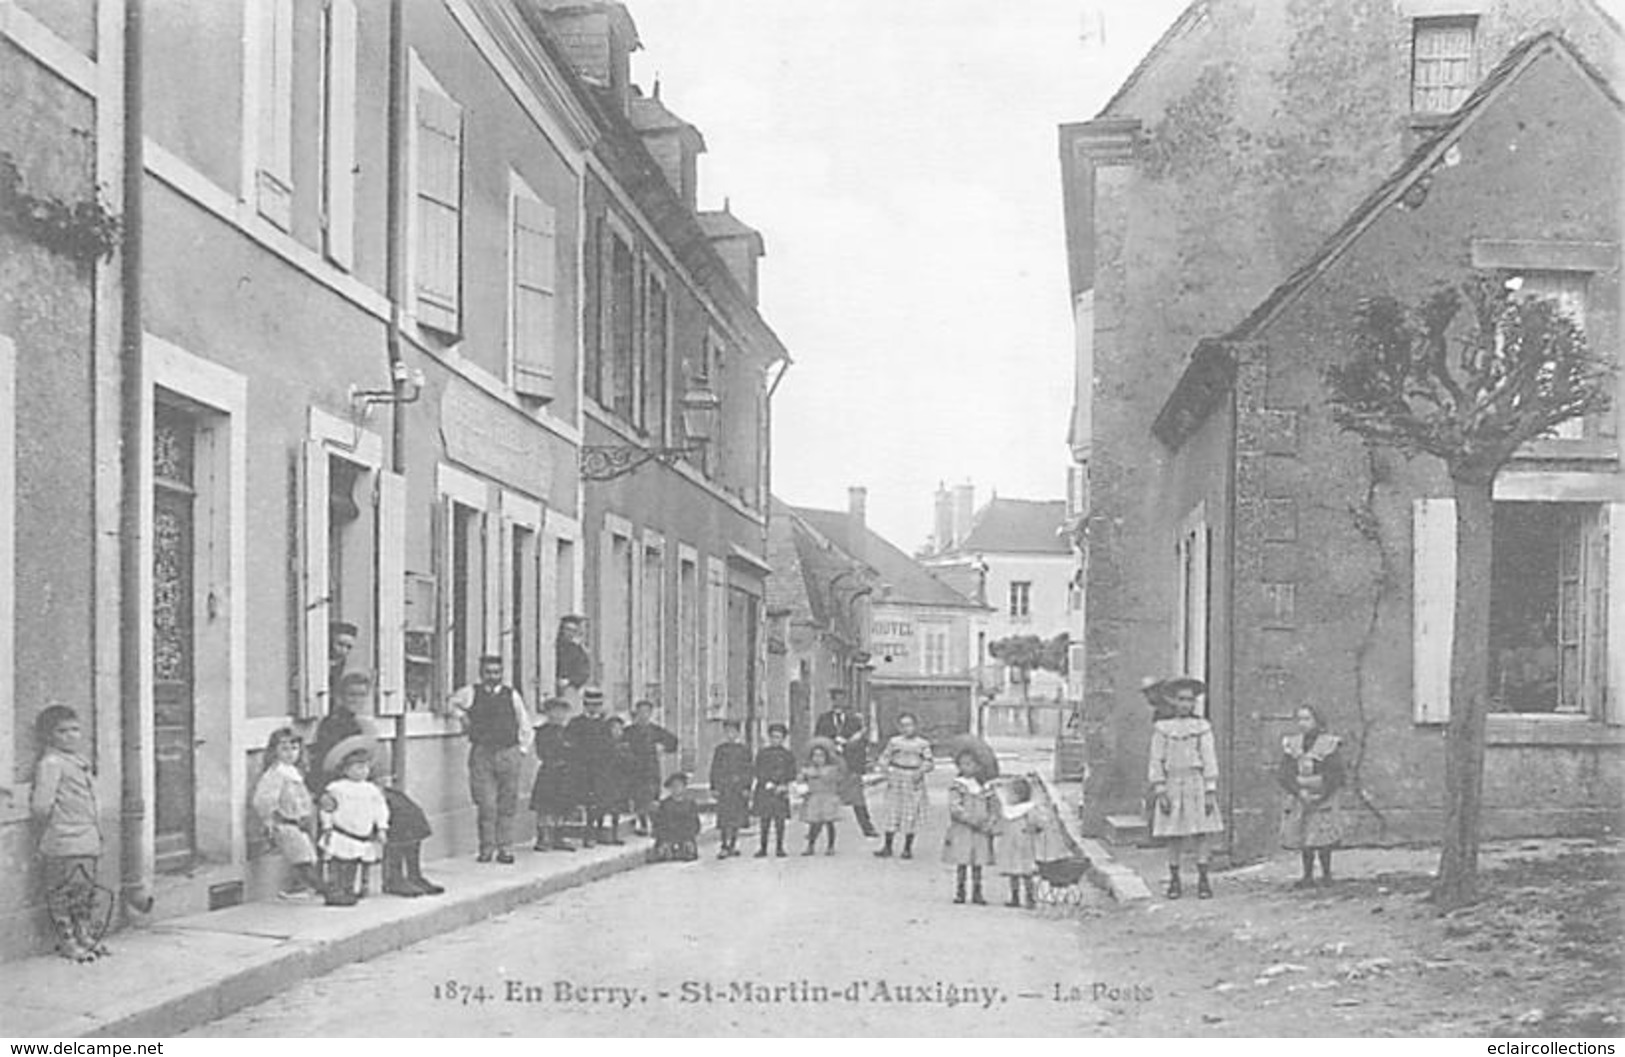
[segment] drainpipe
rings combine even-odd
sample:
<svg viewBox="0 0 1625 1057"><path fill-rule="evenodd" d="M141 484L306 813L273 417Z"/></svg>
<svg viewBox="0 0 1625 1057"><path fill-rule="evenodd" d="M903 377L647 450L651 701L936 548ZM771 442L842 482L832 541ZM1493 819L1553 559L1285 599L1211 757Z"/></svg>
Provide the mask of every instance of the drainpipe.
<svg viewBox="0 0 1625 1057"><path fill-rule="evenodd" d="M121 379L120 422L121 483L119 520L120 646L120 891L125 907L144 913L150 910L153 902L146 835L147 808L144 796L143 736L141 627L151 616L142 610L142 499L141 430L146 401L146 380L143 368L142 264L144 149L142 94L142 0L125 0L122 205L120 365Z"/></svg>
<svg viewBox="0 0 1625 1057"><path fill-rule="evenodd" d="M391 403L391 468L397 474L406 474L406 450L407 392L409 373L403 356L401 335L403 326L401 257L404 235L401 195L405 184L402 171L404 160L405 71L404 12L402 0L391 0L389 8L387 137L386 144L386 245L385 249L386 295L391 309L386 338L386 350L394 399ZM407 720L404 710L394 718L394 746L391 771L396 789L406 788Z"/></svg>

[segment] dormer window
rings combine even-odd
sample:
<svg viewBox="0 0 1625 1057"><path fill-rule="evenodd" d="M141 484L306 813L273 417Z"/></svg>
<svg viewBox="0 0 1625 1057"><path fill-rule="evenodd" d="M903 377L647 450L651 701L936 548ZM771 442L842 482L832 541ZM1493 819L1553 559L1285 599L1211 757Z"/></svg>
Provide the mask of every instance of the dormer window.
<svg viewBox="0 0 1625 1057"><path fill-rule="evenodd" d="M1415 19L1413 24L1412 111L1418 114L1443 114L1453 112L1466 100L1477 80L1476 46L1476 19L1469 17Z"/></svg>

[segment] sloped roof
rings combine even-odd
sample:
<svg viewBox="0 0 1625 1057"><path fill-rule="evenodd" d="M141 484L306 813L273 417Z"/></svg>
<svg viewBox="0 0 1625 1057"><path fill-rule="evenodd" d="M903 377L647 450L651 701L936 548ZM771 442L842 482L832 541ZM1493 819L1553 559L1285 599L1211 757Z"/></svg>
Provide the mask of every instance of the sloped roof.
<svg viewBox="0 0 1625 1057"><path fill-rule="evenodd" d="M759 256L765 254L765 241L758 230L745 223L732 213L726 203L722 210L714 211L702 211L696 214L700 227L710 239L745 239L751 241L753 252Z"/></svg>
<svg viewBox="0 0 1625 1057"><path fill-rule="evenodd" d="M658 81L653 95L645 96L637 85L632 86L629 101L629 121L640 132L675 131L692 137L695 152L704 152L706 148L705 141L699 129L667 108L660 99Z"/></svg>
<svg viewBox="0 0 1625 1057"><path fill-rule="evenodd" d="M993 553L1049 553L1070 555L1071 551L1063 530L1066 514L1065 500L1031 500L994 497L974 517L971 530L956 550L962 552Z"/></svg>
<svg viewBox="0 0 1625 1057"><path fill-rule="evenodd" d="M1203 339L1197 346L1180 379L1160 410L1154 430L1168 442L1181 439L1208 414L1217 397L1228 391L1233 376L1227 375L1215 384L1214 371L1224 374L1227 366L1214 360L1228 358L1227 344L1250 340L1326 272L1379 216L1428 175L1486 106L1525 70L1548 54L1571 62L1619 111L1625 105L1604 76L1576 47L1559 33L1548 31L1529 37L1511 49L1454 113L1392 173L1378 185L1308 259L1258 304L1240 323L1220 339Z"/></svg>
<svg viewBox="0 0 1625 1057"><path fill-rule="evenodd" d="M846 512L799 507L793 511L815 531L841 550L851 562L860 560L874 572L871 581L877 583L873 601L879 603L955 608L981 609L985 607L950 587L919 562L872 530L865 528L863 538L857 541L852 538L850 517Z"/></svg>
<svg viewBox="0 0 1625 1057"><path fill-rule="evenodd" d="M1562 35L1548 30L1525 40L1514 46L1431 138L1420 144L1400 166L1372 191L1312 256L1277 287L1224 338L1228 340L1246 340L1278 314L1347 250L1375 219L1429 172L1489 101L1541 56L1553 52L1569 58L1618 109L1625 106L1601 72Z"/></svg>
<svg viewBox="0 0 1625 1057"><path fill-rule="evenodd" d="M1115 108L1153 66L1157 65L1174 41L1196 26L1206 17L1211 0L1192 0L1151 47L1098 113L1099 118L1114 116Z"/></svg>

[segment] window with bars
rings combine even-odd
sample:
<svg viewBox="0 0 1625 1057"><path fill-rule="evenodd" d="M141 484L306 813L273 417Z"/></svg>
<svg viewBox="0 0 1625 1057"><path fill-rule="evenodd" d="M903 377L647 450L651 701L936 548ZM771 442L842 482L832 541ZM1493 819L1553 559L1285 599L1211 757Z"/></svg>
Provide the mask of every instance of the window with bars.
<svg viewBox="0 0 1625 1057"><path fill-rule="evenodd" d="M1442 114L1454 111L1465 101L1476 81L1476 23L1472 18L1431 18L1414 20L1413 27L1412 112L1423 114Z"/></svg>
<svg viewBox="0 0 1625 1057"><path fill-rule="evenodd" d="M419 324L445 334L460 334L462 158L462 107L432 87L420 87L416 94L416 211L414 232L416 311Z"/></svg>

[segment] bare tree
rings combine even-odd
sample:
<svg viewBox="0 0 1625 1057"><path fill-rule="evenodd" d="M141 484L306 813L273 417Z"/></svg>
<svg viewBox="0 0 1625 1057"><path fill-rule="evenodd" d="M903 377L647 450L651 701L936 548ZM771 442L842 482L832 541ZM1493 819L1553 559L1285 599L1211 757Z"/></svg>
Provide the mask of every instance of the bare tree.
<svg viewBox="0 0 1625 1057"><path fill-rule="evenodd" d="M1520 280L1512 275L1475 273L1458 288L1443 287L1409 309L1388 296L1360 302L1352 334L1356 355L1326 372L1333 415L1340 428L1410 456L1430 455L1443 461L1452 482L1456 513L1456 576L1445 781L1445 832L1434 900L1444 910L1475 900L1488 689L1494 479L1519 448L1565 422L1608 408L1613 364L1590 354L1582 331L1554 300L1519 296Z"/></svg>

